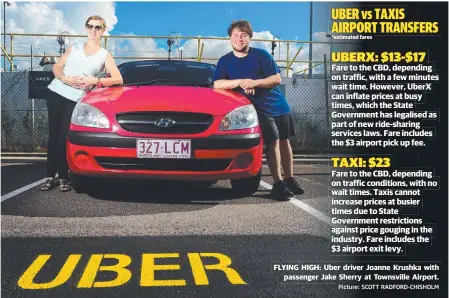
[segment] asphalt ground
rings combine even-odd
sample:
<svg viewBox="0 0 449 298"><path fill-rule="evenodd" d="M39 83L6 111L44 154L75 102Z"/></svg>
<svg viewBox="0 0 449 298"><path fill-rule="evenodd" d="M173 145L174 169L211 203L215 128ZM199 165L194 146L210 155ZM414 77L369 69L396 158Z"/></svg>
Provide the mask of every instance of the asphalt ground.
<svg viewBox="0 0 449 298"><path fill-rule="evenodd" d="M264 166L261 187L253 196L241 198L233 195L229 181L221 181L210 187L192 187L185 183L144 181L98 180L95 189L85 193L62 193L56 188L48 192L40 192L37 187L21 188L45 177L45 163L1 164L2 202L1 207L2 257L2 294L6 297L179 297L350 297L359 295L356 291L340 290L335 282L284 281L285 275L296 275L299 271L277 271L272 268L278 262L321 264L334 259L330 252L330 241L328 183L328 166L324 164L295 164L295 175L307 193L286 202L278 202L269 198L272 180L266 165ZM213 263L222 269L213 268Z"/></svg>

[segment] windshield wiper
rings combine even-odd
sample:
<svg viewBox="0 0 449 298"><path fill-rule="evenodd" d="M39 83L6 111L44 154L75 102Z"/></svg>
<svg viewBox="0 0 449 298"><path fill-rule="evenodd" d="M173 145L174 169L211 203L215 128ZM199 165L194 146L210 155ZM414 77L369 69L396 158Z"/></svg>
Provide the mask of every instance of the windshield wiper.
<svg viewBox="0 0 449 298"><path fill-rule="evenodd" d="M162 82L170 82L170 80L166 79L154 79L154 80L139 82L130 83L119 85L117 86L138 86L147 85L151 85Z"/></svg>

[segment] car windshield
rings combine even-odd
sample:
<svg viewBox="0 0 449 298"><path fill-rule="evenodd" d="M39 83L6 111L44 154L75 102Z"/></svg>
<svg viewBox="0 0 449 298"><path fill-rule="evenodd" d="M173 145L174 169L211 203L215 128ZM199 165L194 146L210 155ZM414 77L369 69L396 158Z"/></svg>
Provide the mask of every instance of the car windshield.
<svg viewBox="0 0 449 298"><path fill-rule="evenodd" d="M205 63L185 61L174 61L148 61L130 62L122 64L118 67L123 77L123 85L127 86L156 85L175 85L212 87L213 77L215 69L214 65Z"/></svg>

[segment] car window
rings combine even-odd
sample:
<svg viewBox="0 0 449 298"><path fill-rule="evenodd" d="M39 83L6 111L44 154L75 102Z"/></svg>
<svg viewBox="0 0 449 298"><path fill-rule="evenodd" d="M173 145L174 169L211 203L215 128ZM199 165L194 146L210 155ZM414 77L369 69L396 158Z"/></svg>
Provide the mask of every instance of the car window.
<svg viewBox="0 0 449 298"><path fill-rule="evenodd" d="M185 61L141 61L137 62L130 62L122 64L118 67L122 75L124 85L130 85L139 83L141 85L145 85L145 81L149 84L166 85L190 85L195 86L203 84L206 82L212 82L215 69L215 65L210 64Z"/></svg>

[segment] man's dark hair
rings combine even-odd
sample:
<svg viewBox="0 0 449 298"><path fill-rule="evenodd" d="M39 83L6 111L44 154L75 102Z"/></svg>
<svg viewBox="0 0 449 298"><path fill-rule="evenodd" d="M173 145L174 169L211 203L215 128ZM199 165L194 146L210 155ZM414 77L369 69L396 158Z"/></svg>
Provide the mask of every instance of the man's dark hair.
<svg viewBox="0 0 449 298"><path fill-rule="evenodd" d="M248 21L244 20L235 20L237 21L233 21L231 25L229 26L228 31L228 35L231 36L232 32L235 28L237 28L241 31L247 33L252 39L253 33L252 27L251 25Z"/></svg>

